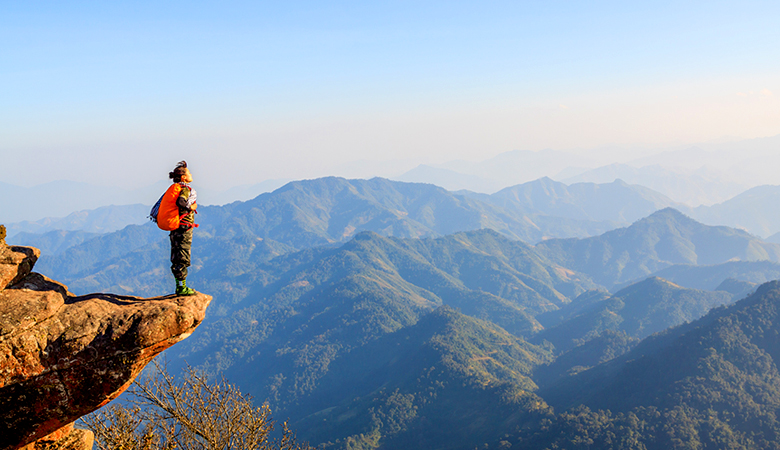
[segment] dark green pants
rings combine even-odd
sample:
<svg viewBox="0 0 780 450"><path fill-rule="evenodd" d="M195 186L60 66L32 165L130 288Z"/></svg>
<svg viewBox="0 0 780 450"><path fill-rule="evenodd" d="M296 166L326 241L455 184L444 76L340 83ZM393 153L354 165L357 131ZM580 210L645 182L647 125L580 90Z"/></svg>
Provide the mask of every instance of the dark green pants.
<svg viewBox="0 0 780 450"><path fill-rule="evenodd" d="M170 232L171 252L171 270L174 276L178 280L183 280L187 278L188 270L186 269L190 266L191 260L191 250L193 231L193 227L181 227Z"/></svg>

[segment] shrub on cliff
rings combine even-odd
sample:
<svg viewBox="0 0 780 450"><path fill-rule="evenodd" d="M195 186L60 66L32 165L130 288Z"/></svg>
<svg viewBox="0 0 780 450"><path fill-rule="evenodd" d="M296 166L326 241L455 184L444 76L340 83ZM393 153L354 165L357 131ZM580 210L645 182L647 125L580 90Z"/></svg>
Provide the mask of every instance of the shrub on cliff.
<svg viewBox="0 0 780 450"><path fill-rule="evenodd" d="M114 404L83 419L86 426L94 432L96 445L99 450L148 450L152 449L211 450L309 450L308 444L298 444L294 434L284 422L282 438L271 439L270 434L274 427L269 406L255 407L249 397L242 394L237 387L223 380L211 381L203 374L190 367L179 380L170 375L164 366L155 363L157 374L136 382L127 390L130 395L129 405Z"/></svg>

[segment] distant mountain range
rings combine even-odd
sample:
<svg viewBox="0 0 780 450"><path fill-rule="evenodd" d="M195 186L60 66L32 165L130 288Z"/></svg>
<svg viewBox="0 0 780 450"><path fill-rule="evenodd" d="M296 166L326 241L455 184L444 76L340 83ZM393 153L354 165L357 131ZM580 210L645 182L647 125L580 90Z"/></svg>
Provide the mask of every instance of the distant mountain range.
<svg viewBox="0 0 780 450"><path fill-rule="evenodd" d="M485 216L483 223L512 237L532 242L552 237L583 237L596 235L618 227L627 225L660 209L672 207L703 223L711 225L724 225L743 229L777 244L780 240L772 235L780 233L780 217L775 208L765 207L780 201L780 186L761 186L745 192L721 204L691 208L643 186L628 184L620 180L608 183L578 183L567 185L544 177L530 182L504 189L491 195L467 191L445 193L440 190L430 189L424 195L454 196L477 200L483 204L466 201L461 207ZM32 222L5 222L10 237L22 232L39 234L55 230L80 231L103 233L120 229L131 224L145 223L149 206L139 205L119 206L108 206L73 213L63 218L47 218ZM394 210L391 199L387 201L382 197L394 189L403 197L410 189L397 187L408 184L384 181L391 188L373 187L379 207ZM461 217L459 226L461 230L473 229L474 218L466 224ZM376 179L346 181L353 184L366 183L382 184ZM307 182L292 182L291 186L307 183L317 184L317 179ZM381 232L378 227L367 226L365 229ZM350 211L342 210L335 213L345 215ZM275 194L281 198L286 188Z"/></svg>
<svg viewBox="0 0 780 450"><path fill-rule="evenodd" d="M668 448L664 429L685 430L684 442L711 442L705 426L731 427L732 419L709 420L703 404L653 403L654 399L691 393L679 389L686 365L660 390L643 392L637 400L598 402L603 390L623 386L617 374L646 343L710 322L696 322L712 308L731 304L777 272L780 247L733 228L706 226L672 208L652 212L668 199L625 183L562 185L546 178L488 196L471 193L456 194L431 185L373 180L323 179L294 182L245 202L201 207L189 284L214 296L207 319L193 336L166 353L173 370L186 362L210 373L220 372L259 401L269 400L279 417L288 417L301 438L331 449L509 448L578 448L570 442L601 442L602 436L631 436L645 447L604 444L599 448ZM167 235L149 223L93 236L77 231L18 236L36 239L50 248L35 268L80 293L107 291L148 296L171 292ZM519 234L546 236L540 224L554 223L560 228L607 218L627 219L646 210L650 213L629 226L590 237L540 240L535 246L517 239ZM711 375L710 381L738 373L742 384L756 373L760 357L745 366ZM734 408L768 408L775 399L764 387L752 404L735 399ZM770 434L748 434L744 427L729 438L741 444ZM772 289L765 302L754 315L772 316ZM650 373L666 370L664 356L642 369ZM695 358L702 352L692 339L683 346ZM678 406L692 415L687 423L675 411ZM663 273L681 282L648 277ZM578 409L579 401L602 410ZM591 221L571 219L585 213ZM678 325L664 335L651 334ZM640 416L645 429L631 421Z"/></svg>
<svg viewBox="0 0 780 450"><path fill-rule="evenodd" d="M26 221L6 224L8 235L11 239L19 233L34 234L42 234L57 231L74 231L99 234L117 231L129 225L140 225L147 222L151 206L139 204L123 205L102 206L95 209L74 212L62 218L49 217L32 222ZM32 236L26 236L20 239L26 242Z"/></svg>
<svg viewBox="0 0 780 450"><path fill-rule="evenodd" d="M57 229L96 232L114 231L129 224L139 224L146 215L151 207L168 187L170 181L164 180L142 188L127 189L123 186L97 186L82 182L64 181L56 181L30 187L15 186L0 182L0 223L7 225L16 225L14 233L23 231L40 233ZM200 193L199 198L201 205L217 205L248 200L262 193L271 191L285 184L287 180L267 180L260 183L235 187L223 192L208 191ZM143 215L124 216L109 218L96 228L89 228L95 225L90 223L80 224L90 211L95 209L122 214L142 206L147 210ZM117 228L117 223L123 225Z"/></svg>
<svg viewBox="0 0 780 450"><path fill-rule="evenodd" d="M0 183L0 223L8 225L16 222L29 221L27 222L41 221L41 224L32 224L17 231L35 232L50 231L56 228L46 228L57 218L70 217L61 223L62 229L70 230L78 228L65 228L74 221L78 222L81 211L97 209L109 205L131 205L140 203L145 199L149 205L153 204L166 188L168 183L163 182L141 189L127 190L120 186L104 187L81 182L57 181L26 188Z"/></svg>
<svg viewBox="0 0 780 450"><path fill-rule="evenodd" d="M777 150L780 140L779 135L774 137L698 144L660 152L643 149L649 155L629 161L620 160L626 149L614 148L593 149L586 154L600 156L601 160L585 156L581 153L549 150L506 152L483 161L453 161L433 166L421 165L397 177L401 181L434 183L455 191L464 189L490 194L507 187L522 184L545 176L570 184L584 182L603 184L620 179L630 184L643 185L679 202L693 207L721 203L750 188L770 184L780 184L780 177L774 169L777 165Z"/></svg>
<svg viewBox="0 0 780 450"><path fill-rule="evenodd" d="M562 266L587 274L600 284L611 288L621 284L642 278L667 267L680 264L699 265L714 265L732 261L780 261L780 245L768 243L744 231L721 226L713 227L704 225L671 208L667 208L636 222L628 227L610 231L600 236L582 239L558 239L543 241L536 246L536 250Z"/></svg>
<svg viewBox="0 0 780 450"><path fill-rule="evenodd" d="M735 279L754 284L759 284L776 279L780 279L780 265L776 262L765 260L757 261L732 261L714 265L706 265L700 266L687 264L673 265L652 273L651 276L660 277L685 287L693 289L716 290L724 280ZM639 279L615 286L621 288L634 283Z"/></svg>
<svg viewBox="0 0 780 450"><path fill-rule="evenodd" d="M767 237L780 232L780 208L775 207L780 204L780 186L772 186L766 185L752 188L722 203L707 207L703 206L687 211L691 216L704 223L723 225L744 229L758 236Z"/></svg>
<svg viewBox="0 0 780 450"><path fill-rule="evenodd" d="M546 214L550 216L581 220L608 221L626 225L651 214L656 211L669 207L682 209L686 206L674 202L670 198L639 185L630 185L620 180L603 184L589 183L578 183L570 185L554 181L546 177L534 181L507 188L489 196L476 196L487 202L498 205L510 210L515 209Z"/></svg>
<svg viewBox="0 0 780 450"><path fill-rule="evenodd" d="M456 191L465 190L480 193L490 193L495 192L504 187L501 183L489 178L483 178L479 176L459 173L449 169L433 167L428 165L421 165L393 179L397 181L416 183L427 183L439 186L451 191Z"/></svg>
<svg viewBox="0 0 780 450"><path fill-rule="evenodd" d="M604 185L580 184L570 186L544 179L507 189L490 196L475 194L459 195L431 185L394 182L382 179L360 180L328 178L290 183L284 187L251 200L218 207L202 207L198 218L201 225L196 234L196 247L220 249L222 245L250 249L256 260L269 259L290 251L345 242L363 230L399 237L436 237L467 230L489 228L511 238L533 243L548 237L537 245L537 250L561 266L585 273L599 284L610 289L638 281L654 273L686 286L685 281L661 270L680 265L707 266L736 261L778 261L780 246L762 241L744 232L730 228L705 226L672 209L653 210L671 201L651 191L619 182ZM57 254L44 255L39 265L58 278L71 283L74 289L114 288L126 293L134 292L150 294L164 286L149 279L133 287L120 279L146 280L140 273L128 278L109 260L130 253L153 261L165 252L166 236L151 225L104 235L97 240L89 234L59 232L41 236L30 235L8 238L11 243L38 245ZM745 266L743 273L726 271L711 278L707 285L689 286L712 289L728 277L761 283L774 273L772 269ZM564 236L597 234L598 227L615 228L610 219L630 219L644 212L651 214L628 227L585 239L548 239L556 234ZM97 224L111 217L110 209L93 211L83 223ZM77 276L82 273L102 273L117 284L101 285L95 277ZM213 256L195 251L195 258L205 258L198 264L203 264ZM583 215L593 220L581 221L570 218ZM132 267L146 268L147 264L136 264Z"/></svg>
<svg viewBox="0 0 780 450"><path fill-rule="evenodd" d="M607 184L619 180L628 184L643 186L669 198L675 203L698 206L716 204L732 198L750 187L747 183L730 180L723 174L704 168L694 171L673 170L657 165L637 167L626 164L611 164L591 169L569 170L561 173L555 172L544 173L540 178L549 177L568 185L583 183L598 184ZM470 167L464 167L465 173L446 168L421 165L395 178L400 181L432 183L454 191L467 190L489 194L516 184L522 180L524 184L531 181L521 176L510 178L481 177L472 173ZM507 166L512 167L526 165L521 160ZM566 172L575 173L570 176ZM561 156L565 162L566 157Z"/></svg>
<svg viewBox="0 0 780 450"><path fill-rule="evenodd" d="M610 221L557 217L518 206L506 208L468 196L458 195L432 185L395 182L383 179L361 180L346 180L339 177L291 182L271 193L263 194L247 202L237 202L219 207L201 207L199 217L201 235L229 238L236 235L247 234L289 246L293 249L343 242L363 230L401 237L417 237L440 236L460 231L487 228L496 230L512 238L534 243L546 237L565 236L590 236L613 228L619 224ZM13 240L15 232L25 229L29 232L48 231L56 225L71 231L80 222L82 231L107 231L110 227L106 220L146 221L147 208L139 207L106 207L83 214L74 214L65 219L31 224L10 224L9 241L24 244L23 240ZM133 214L132 219L123 219L126 214Z"/></svg>
<svg viewBox="0 0 780 450"><path fill-rule="evenodd" d="M607 183L619 179L631 184L641 185L665 195L680 203L690 205L709 205L718 203L731 198L747 189L749 185L728 180L722 173L714 172L706 168L702 168L695 171L682 173L678 170L671 170L658 165L635 167L625 164L612 164L583 172L575 176L561 179L566 184L587 182L594 183Z"/></svg>

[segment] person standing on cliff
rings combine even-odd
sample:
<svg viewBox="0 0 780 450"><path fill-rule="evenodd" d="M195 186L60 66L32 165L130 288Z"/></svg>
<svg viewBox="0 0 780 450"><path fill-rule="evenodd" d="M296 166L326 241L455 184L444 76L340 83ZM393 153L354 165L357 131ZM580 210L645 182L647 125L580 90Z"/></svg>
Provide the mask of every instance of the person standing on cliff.
<svg viewBox="0 0 780 450"><path fill-rule="evenodd" d="M186 161L180 161L169 175L173 182L181 185L181 190L176 201L179 210L180 226L170 232L171 254L171 270L176 280L176 295L193 295L196 291L186 286L186 280L191 260L191 251L194 223L194 217L197 207L197 193L189 184L194 180L187 166Z"/></svg>

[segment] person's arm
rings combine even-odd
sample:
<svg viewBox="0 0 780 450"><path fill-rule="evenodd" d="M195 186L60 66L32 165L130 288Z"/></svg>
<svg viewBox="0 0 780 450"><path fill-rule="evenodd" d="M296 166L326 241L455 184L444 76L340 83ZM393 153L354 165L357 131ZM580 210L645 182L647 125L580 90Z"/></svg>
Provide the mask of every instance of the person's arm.
<svg viewBox="0 0 780 450"><path fill-rule="evenodd" d="M195 209L188 206L188 202L190 194L190 190L187 188L182 188L182 189L177 200L177 205L179 208L180 212L188 212Z"/></svg>

